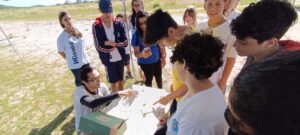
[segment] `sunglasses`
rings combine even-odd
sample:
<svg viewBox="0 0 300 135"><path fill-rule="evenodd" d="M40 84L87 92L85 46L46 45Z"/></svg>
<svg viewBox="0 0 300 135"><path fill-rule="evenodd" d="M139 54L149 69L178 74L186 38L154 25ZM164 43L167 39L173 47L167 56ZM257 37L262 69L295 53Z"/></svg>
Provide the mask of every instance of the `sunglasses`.
<svg viewBox="0 0 300 135"><path fill-rule="evenodd" d="M141 6L141 4L135 4L132 6L137 7Z"/></svg>
<svg viewBox="0 0 300 135"><path fill-rule="evenodd" d="M242 130L242 129L246 129L242 126L245 124L243 124L241 119L236 119L232 114L228 107L227 107L224 113L225 120L226 120L230 128L228 134L229 135L251 135Z"/></svg>

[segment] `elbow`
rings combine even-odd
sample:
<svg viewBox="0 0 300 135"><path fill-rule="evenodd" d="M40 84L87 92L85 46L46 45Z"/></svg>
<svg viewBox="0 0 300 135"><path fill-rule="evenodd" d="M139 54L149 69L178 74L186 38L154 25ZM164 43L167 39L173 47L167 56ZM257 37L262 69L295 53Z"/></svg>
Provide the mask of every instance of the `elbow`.
<svg viewBox="0 0 300 135"><path fill-rule="evenodd" d="M97 107L98 106L94 103L92 102L89 104L84 105L91 109L93 109Z"/></svg>

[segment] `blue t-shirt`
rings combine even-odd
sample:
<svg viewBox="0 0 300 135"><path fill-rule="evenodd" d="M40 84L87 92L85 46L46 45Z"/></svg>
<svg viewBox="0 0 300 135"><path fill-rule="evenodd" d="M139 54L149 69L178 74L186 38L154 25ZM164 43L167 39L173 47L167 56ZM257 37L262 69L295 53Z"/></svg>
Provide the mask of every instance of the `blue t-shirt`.
<svg viewBox="0 0 300 135"><path fill-rule="evenodd" d="M159 60L160 56L159 50L158 46L159 48L158 44L154 43L156 44L154 44L148 47L152 48L151 49L152 55L145 59L146 58L138 58L138 63L143 64L150 64L155 63ZM132 41L131 43L133 47L139 47L139 51L142 52L142 51L145 47L143 41L143 39L139 36L137 36L137 32L133 32L135 33L132 36Z"/></svg>

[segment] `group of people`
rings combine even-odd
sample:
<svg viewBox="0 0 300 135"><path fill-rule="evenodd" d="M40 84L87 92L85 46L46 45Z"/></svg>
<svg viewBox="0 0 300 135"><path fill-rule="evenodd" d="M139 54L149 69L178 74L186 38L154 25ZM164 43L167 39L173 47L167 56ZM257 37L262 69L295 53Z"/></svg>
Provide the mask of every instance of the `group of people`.
<svg viewBox="0 0 300 135"><path fill-rule="evenodd" d="M102 15L96 19L92 27L95 47L102 63L106 67L108 81L111 85L111 93L105 84L100 82L99 72L90 66L88 58L85 51L81 33L72 24L70 15L66 12L60 12L59 17L60 23L64 30L58 39L58 53L67 60L68 65L75 77L76 88L74 96L74 102L76 117L76 128L79 134L83 133L78 129L80 118L90 112L97 111L114 99L123 96L135 96L135 92L131 90L124 90L123 82L124 66L129 63L129 59L126 55L126 47L128 43L124 22L130 22L131 35L134 54L142 71L141 76L145 76L145 85L151 87L154 76L158 87L162 89L162 68L165 64L166 59L165 45L172 49L174 53L171 57L172 69L172 83L170 87L171 93L153 103L167 104L172 101L170 113L164 115L159 118L159 124L163 127L156 131L155 135L221 135L225 134L232 135L280 135L284 134L295 135L300 134L300 102L298 97L300 84L296 81L300 78L300 43L292 40L280 40L290 27L296 22L298 17L297 13L291 4L277 0L265 0L250 4L240 14L235 9L238 4L239 0L204 0L204 6L208 19L197 23L197 13L195 7L188 7L184 13L183 18L184 24L180 25L173 19L169 13L159 9L150 15L143 9L143 0L132 0L133 14L120 20L113 19L113 9L110 0L99 0L99 8ZM228 104L226 105L224 94L226 89L226 83L234 65L237 55L248 57L239 75L235 79L228 98ZM130 67L126 72L130 75Z"/></svg>

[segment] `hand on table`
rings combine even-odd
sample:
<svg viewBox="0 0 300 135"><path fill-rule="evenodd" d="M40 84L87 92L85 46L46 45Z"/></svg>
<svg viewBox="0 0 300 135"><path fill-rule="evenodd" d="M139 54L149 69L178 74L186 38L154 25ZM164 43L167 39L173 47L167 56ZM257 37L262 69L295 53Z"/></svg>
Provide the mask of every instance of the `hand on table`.
<svg viewBox="0 0 300 135"><path fill-rule="evenodd" d="M167 96L161 97L158 101L154 102L154 105L158 103L163 104L161 105L166 105L167 104L172 100L170 96L168 94Z"/></svg>
<svg viewBox="0 0 300 135"><path fill-rule="evenodd" d="M125 90L119 91L118 90L118 95L122 97L129 97L137 95L137 92L130 89Z"/></svg>

